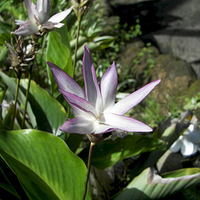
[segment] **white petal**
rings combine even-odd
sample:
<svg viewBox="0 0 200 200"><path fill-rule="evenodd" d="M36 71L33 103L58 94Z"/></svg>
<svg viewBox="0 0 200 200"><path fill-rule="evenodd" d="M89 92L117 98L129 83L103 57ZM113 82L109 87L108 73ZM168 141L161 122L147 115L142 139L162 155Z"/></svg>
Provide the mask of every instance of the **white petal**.
<svg viewBox="0 0 200 200"><path fill-rule="evenodd" d="M113 129L113 128L107 125L103 125L103 124L96 123L94 134L99 134L103 133L110 132L115 129Z"/></svg>
<svg viewBox="0 0 200 200"><path fill-rule="evenodd" d="M55 25L54 23L54 28L60 28L64 26L66 24L62 23L56 23Z"/></svg>
<svg viewBox="0 0 200 200"><path fill-rule="evenodd" d="M38 10L37 12L35 4L30 0L25 0L25 4L27 9L28 16L30 20L30 21L35 22L36 22L35 18L39 19L38 18Z"/></svg>
<svg viewBox="0 0 200 200"><path fill-rule="evenodd" d="M34 23L31 22L31 21L27 21L17 29L14 33L14 34L24 36L30 35L34 33L37 33L38 31L38 26Z"/></svg>
<svg viewBox="0 0 200 200"><path fill-rule="evenodd" d="M197 152L198 147L196 147L198 146L189 141L185 139L183 139L183 144L181 148L181 152L183 156L190 156Z"/></svg>
<svg viewBox="0 0 200 200"><path fill-rule="evenodd" d="M49 14L51 3L51 1L49 0L37 0L36 6L38 13L38 17L40 24L42 24L48 20L49 18Z"/></svg>
<svg viewBox="0 0 200 200"><path fill-rule="evenodd" d="M104 124L108 125L113 128L118 129L120 129L129 132L150 132L153 130L150 127L143 123L139 121L132 118L131 118L124 116L108 113L104 113L104 116L102 118L102 124Z"/></svg>
<svg viewBox="0 0 200 200"><path fill-rule="evenodd" d="M71 119L66 122L61 126L60 130L63 131L70 133L87 134L93 133L95 129L94 124L93 122L81 117L77 117L73 119Z"/></svg>
<svg viewBox="0 0 200 200"><path fill-rule="evenodd" d="M25 21L19 20L15 20L15 24L17 25L21 25L25 23Z"/></svg>
<svg viewBox="0 0 200 200"><path fill-rule="evenodd" d="M89 102L82 98L76 95L63 90L58 90L61 92L68 102L69 103L80 109L85 112L89 114L94 117L95 119L97 114L95 109ZM85 117L87 116L82 116Z"/></svg>
<svg viewBox="0 0 200 200"><path fill-rule="evenodd" d="M182 141L182 136L181 136L171 145L170 150L175 153L179 151L181 148L183 144Z"/></svg>
<svg viewBox="0 0 200 200"><path fill-rule="evenodd" d="M131 94L126 97L115 104L112 109L112 112L118 114L122 115L129 111L131 109L136 105L142 101L151 91L155 86L159 84L161 80L157 80L148 84Z"/></svg>
<svg viewBox="0 0 200 200"><path fill-rule="evenodd" d="M102 112L102 99L99 86L97 80L95 69L91 58L90 52L87 46L84 47L83 65L83 73L85 88L85 92L86 100L88 100L95 108L98 114Z"/></svg>
<svg viewBox="0 0 200 200"><path fill-rule="evenodd" d="M192 124L188 127L188 128L184 133L185 138L189 141L195 144L200 144L200 130L197 128L199 127L197 127Z"/></svg>
<svg viewBox="0 0 200 200"><path fill-rule="evenodd" d="M67 14L68 16L71 11L73 7L70 8L66 10L56 14L51 17L48 21L52 22L53 23L58 23L65 19L67 16Z"/></svg>
<svg viewBox="0 0 200 200"><path fill-rule="evenodd" d="M110 68L108 68L106 72L102 78L100 84L100 88L103 102L103 106L104 110L105 110L110 107L112 107L115 103L116 94L117 88L118 79L117 78L117 73L114 61L112 65Z"/></svg>
<svg viewBox="0 0 200 200"><path fill-rule="evenodd" d="M72 79L69 75L57 66L54 64L50 62L47 62L53 75L56 82L59 88L60 89L69 92L78 96L82 98L85 98L83 89Z"/></svg>

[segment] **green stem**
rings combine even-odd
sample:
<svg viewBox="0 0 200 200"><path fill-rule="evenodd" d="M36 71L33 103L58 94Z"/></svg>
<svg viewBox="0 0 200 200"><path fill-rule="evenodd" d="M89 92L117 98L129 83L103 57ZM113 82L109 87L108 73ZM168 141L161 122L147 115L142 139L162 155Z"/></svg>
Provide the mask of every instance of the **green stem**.
<svg viewBox="0 0 200 200"><path fill-rule="evenodd" d="M96 144L96 143L91 142L90 145L89 153L88 160L87 168L88 168L86 179L85 184L85 188L82 200L85 200L87 192L87 189L89 178L91 167L91 163L92 155L94 148Z"/></svg>
<svg viewBox="0 0 200 200"><path fill-rule="evenodd" d="M15 95L14 109L13 113L13 117L11 126L11 130L13 130L15 118L16 116L16 108L18 96L19 91L20 77L17 77L17 83Z"/></svg>
<svg viewBox="0 0 200 200"><path fill-rule="evenodd" d="M24 112L23 115L21 128L23 129L24 127L25 122L26 110L27 112L28 99L30 87L31 81L31 74L33 65L31 65L30 68L29 75L28 84L26 92L26 96L24 108Z"/></svg>
<svg viewBox="0 0 200 200"><path fill-rule="evenodd" d="M77 34L76 37L75 50L74 55L75 53L74 58L73 69L75 72L76 63L77 59L77 55L78 43L80 31L80 29L82 17L79 17L78 20Z"/></svg>

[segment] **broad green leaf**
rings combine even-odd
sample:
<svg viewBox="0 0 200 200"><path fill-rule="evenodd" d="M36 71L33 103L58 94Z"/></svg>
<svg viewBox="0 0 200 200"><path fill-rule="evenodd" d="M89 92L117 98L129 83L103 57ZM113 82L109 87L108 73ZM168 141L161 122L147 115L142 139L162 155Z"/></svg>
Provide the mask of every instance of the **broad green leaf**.
<svg viewBox="0 0 200 200"><path fill-rule="evenodd" d="M59 129L66 120L67 114L63 106L55 99L51 96L50 96L48 92L42 88L33 81L31 81L31 85L30 89L29 100L31 106L36 117L37 125L38 130L47 131L52 133L55 135L59 135L62 133ZM25 80L21 80L21 83L25 89L27 88L28 80L23 79Z"/></svg>
<svg viewBox="0 0 200 200"><path fill-rule="evenodd" d="M155 139L149 137L136 135L134 136L130 136L130 135L123 138L119 138L114 141L112 140L107 140L97 144L95 148L94 149L92 161L92 165L100 169L104 169L113 165L119 161L129 157L138 155L144 152L146 152L158 150L162 150L166 148L166 145L161 140Z"/></svg>
<svg viewBox="0 0 200 200"><path fill-rule="evenodd" d="M200 169L183 169L175 171L170 173L170 178L164 178L155 173L157 172L152 168L148 168L145 170L130 183L123 191L118 194L114 200L119 200L123 199L130 200L136 200L157 199L170 195L183 189L185 189L196 184L200 183Z"/></svg>
<svg viewBox="0 0 200 200"><path fill-rule="evenodd" d="M33 200L37 199L40 200L70 200L81 199L84 191L84 186L86 175L86 168L82 160L73 153L70 150L64 142L64 141L54 135L49 133L30 129L15 131L0 131L0 153L3 158L13 170L16 174L30 199ZM87 199L91 199L90 195L88 190Z"/></svg>
<svg viewBox="0 0 200 200"><path fill-rule="evenodd" d="M50 32L49 37L47 49L47 61L54 63L56 65L62 69L71 76L73 77L72 57L71 48L69 42L69 38L68 33L67 26L65 26L61 28ZM51 85L51 91L53 96L56 97L58 96L59 92L58 93L58 88L54 79L48 66L47 65L47 69Z"/></svg>
<svg viewBox="0 0 200 200"><path fill-rule="evenodd" d="M7 76L7 75L0 71L0 75L7 86L10 90L13 95L15 95L16 86L16 82L11 78ZM29 116L33 127L36 127L37 126L35 117L32 110L30 106L30 104L28 104L27 107L27 112ZM18 101L23 105L25 105L25 96L21 90L19 88Z"/></svg>

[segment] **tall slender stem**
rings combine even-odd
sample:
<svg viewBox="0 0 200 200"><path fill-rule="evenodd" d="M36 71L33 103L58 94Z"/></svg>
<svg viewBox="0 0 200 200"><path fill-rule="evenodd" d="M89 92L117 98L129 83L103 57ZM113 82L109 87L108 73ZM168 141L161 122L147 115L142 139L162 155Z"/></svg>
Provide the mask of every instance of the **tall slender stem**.
<svg viewBox="0 0 200 200"><path fill-rule="evenodd" d="M73 69L75 72L76 63L77 59L77 55L78 43L80 31L81 21L82 21L82 17L78 17L78 22L77 33L76 37L75 50L74 55L75 53L74 58Z"/></svg>
<svg viewBox="0 0 200 200"><path fill-rule="evenodd" d="M31 78L32 69L33 65L31 65L30 68L28 82L28 84L26 92L26 97L25 102L24 111L23 115L21 128L23 129L24 128L25 120L26 113L28 101L29 92L30 88Z"/></svg>
<svg viewBox="0 0 200 200"><path fill-rule="evenodd" d="M11 130L13 130L15 118L16 116L16 108L18 96L19 91L20 77L17 77L17 83L15 95L14 109L13 112L13 117L11 126Z"/></svg>
<svg viewBox="0 0 200 200"><path fill-rule="evenodd" d="M85 199L87 193L87 189L89 178L91 167L91 163L92 155L94 148L96 144L96 143L91 142L90 145L89 153L88 160L87 168L88 168L86 179L85 184L85 188L82 200L86 200Z"/></svg>

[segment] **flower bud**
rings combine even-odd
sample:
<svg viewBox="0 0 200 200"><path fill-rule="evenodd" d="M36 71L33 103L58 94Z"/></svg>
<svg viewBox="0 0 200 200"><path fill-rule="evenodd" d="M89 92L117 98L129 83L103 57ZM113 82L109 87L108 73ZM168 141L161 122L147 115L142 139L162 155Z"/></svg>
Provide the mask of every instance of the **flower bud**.
<svg viewBox="0 0 200 200"><path fill-rule="evenodd" d="M84 14L86 14L87 11L92 4L92 0L70 0L72 5L74 5L74 6L73 8L78 19L79 20L81 19Z"/></svg>

